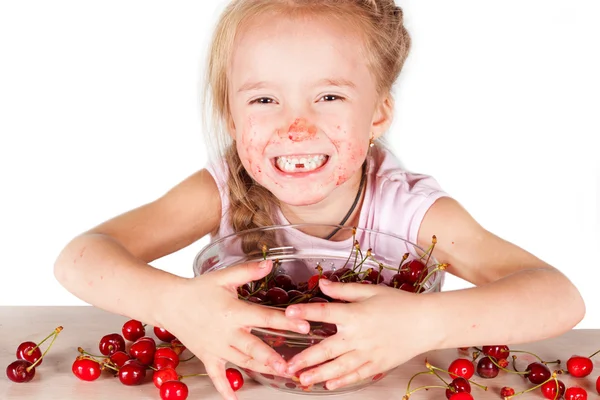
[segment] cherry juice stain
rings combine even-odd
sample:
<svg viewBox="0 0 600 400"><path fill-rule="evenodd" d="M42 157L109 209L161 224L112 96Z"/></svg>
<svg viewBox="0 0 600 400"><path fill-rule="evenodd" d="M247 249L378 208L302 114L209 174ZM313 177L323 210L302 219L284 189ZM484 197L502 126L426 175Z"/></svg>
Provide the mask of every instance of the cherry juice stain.
<svg viewBox="0 0 600 400"><path fill-rule="evenodd" d="M314 139L317 133L317 129L316 126L308 124L304 118L297 118L290 126L288 129L288 137L292 142L297 142Z"/></svg>

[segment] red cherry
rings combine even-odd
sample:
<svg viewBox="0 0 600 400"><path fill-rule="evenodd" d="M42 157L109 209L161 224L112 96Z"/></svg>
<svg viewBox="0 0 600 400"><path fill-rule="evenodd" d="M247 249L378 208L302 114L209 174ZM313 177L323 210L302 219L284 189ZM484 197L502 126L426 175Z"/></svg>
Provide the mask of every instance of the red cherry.
<svg viewBox="0 0 600 400"><path fill-rule="evenodd" d="M183 400L187 399L189 392L187 385L179 380L165 381L160 387L160 396L162 400Z"/></svg>
<svg viewBox="0 0 600 400"><path fill-rule="evenodd" d="M424 264L420 261L415 259L410 261L402 266L400 274L402 275L402 281L407 282L413 284L420 281L420 279L425 277L425 273L424 271L426 268Z"/></svg>
<svg viewBox="0 0 600 400"><path fill-rule="evenodd" d="M450 399L453 394L458 393L464 392L471 393L471 387L469 383L466 379L461 377L457 377L447 386L449 386L445 393L447 398Z"/></svg>
<svg viewBox="0 0 600 400"><path fill-rule="evenodd" d="M116 333L112 333L102 337L99 343L99 348L100 352L104 355L109 356L118 351L125 351L125 342L122 336Z"/></svg>
<svg viewBox="0 0 600 400"><path fill-rule="evenodd" d="M161 348L157 348L155 352L154 357L155 359L159 357L165 357L171 359L174 364L174 368L176 368L179 364L180 360L178 355L172 348L168 347L163 347Z"/></svg>
<svg viewBox="0 0 600 400"><path fill-rule="evenodd" d="M244 380L242 375L240 371L234 368L230 368L226 369L226 376L234 392L238 390L243 386L244 382Z"/></svg>
<svg viewBox="0 0 600 400"><path fill-rule="evenodd" d="M267 291L266 295L268 299L271 303L273 305L278 305L288 303L289 299L287 292L283 289L277 287L273 287Z"/></svg>
<svg viewBox="0 0 600 400"><path fill-rule="evenodd" d="M145 328L141 322L132 318L131 320L125 322L122 328L122 332L123 336L126 340L133 341L137 340L145 335Z"/></svg>
<svg viewBox="0 0 600 400"><path fill-rule="evenodd" d="M164 368L153 373L153 379L154 385L159 389L163 383L167 381L175 380L179 380L179 376L177 372L174 368Z"/></svg>
<svg viewBox="0 0 600 400"><path fill-rule="evenodd" d="M129 350L129 354L134 358L138 360L141 364L148 365L153 362L154 356L156 349L156 345L153 339L148 340L148 339L141 338L136 341L132 345Z"/></svg>
<svg viewBox="0 0 600 400"><path fill-rule="evenodd" d="M600 376L599 376L596 381L596 390L598 393L599 395L600 393Z"/></svg>
<svg viewBox="0 0 600 400"><path fill-rule="evenodd" d="M165 329L160 327L154 327L154 333L157 337L159 339L164 342L170 342L175 339L176 339L176 337Z"/></svg>
<svg viewBox="0 0 600 400"><path fill-rule="evenodd" d="M575 386L567 388L565 394L565 399L568 400L587 400L587 394L586 390L581 387Z"/></svg>
<svg viewBox="0 0 600 400"><path fill-rule="evenodd" d="M86 381L93 381L99 378L101 374L102 370L100 364L96 361L89 358L78 357L72 364L72 370L73 374L81 380Z"/></svg>
<svg viewBox="0 0 600 400"><path fill-rule="evenodd" d="M565 385L561 380L554 380L549 381L542 385L541 390L544 397L548 399L553 399L551 400L562 398L565 392ZM558 390L559 394L557 397L557 382L558 384Z"/></svg>
<svg viewBox="0 0 600 400"><path fill-rule="evenodd" d="M405 282L400 285L399 289L405 291L413 293L416 293L418 287L411 283Z"/></svg>
<svg viewBox="0 0 600 400"><path fill-rule="evenodd" d="M529 379L531 383L536 384L541 384L546 381L551 377L551 373L547 366L539 362L535 362L528 365L527 369L528 373L525 376Z"/></svg>
<svg viewBox="0 0 600 400"><path fill-rule="evenodd" d="M473 375L475 371L475 368L472 361L464 358L460 358L453 361L450 365L448 369L452 378L462 377L466 379L470 379Z"/></svg>
<svg viewBox="0 0 600 400"><path fill-rule="evenodd" d="M312 290L318 286L318 283L319 279L327 279L327 278L323 276L319 276L318 274L314 275L308 280L308 290Z"/></svg>
<svg viewBox="0 0 600 400"><path fill-rule="evenodd" d="M146 367L136 360L129 360L119 369L118 376L120 381L125 385L131 386L136 385L140 385L144 379L146 375Z"/></svg>
<svg viewBox="0 0 600 400"><path fill-rule="evenodd" d="M568 359L567 364L567 368L569 373L574 377L578 377L578 378L587 376L592 372L593 368L593 363L591 359L587 357L575 355Z"/></svg>
<svg viewBox="0 0 600 400"><path fill-rule="evenodd" d="M154 357L154 361L153 362L152 367L158 370L160 370L166 368L176 368L175 364L171 358L165 357L159 356L161 357Z"/></svg>
<svg viewBox="0 0 600 400"><path fill-rule="evenodd" d="M515 393L514 389L510 387L502 387L500 394L503 398L514 395Z"/></svg>
<svg viewBox="0 0 600 400"><path fill-rule="evenodd" d="M35 375L35 367L32 367L33 363L27 360L16 360L7 366L6 370L6 374L9 379L14 382L21 383L28 382L32 380Z"/></svg>
<svg viewBox="0 0 600 400"><path fill-rule="evenodd" d="M35 342L28 341L20 344L16 351L16 355L17 359L20 359L30 361L32 364L39 360L42 356L42 352ZM36 364L36 367L42 364L43 359Z"/></svg>
<svg viewBox="0 0 600 400"><path fill-rule="evenodd" d="M488 356L487 356L480 359L477 365L477 372L480 377L488 379L495 378L499 373L499 369L491 360Z"/></svg>
<svg viewBox="0 0 600 400"><path fill-rule="evenodd" d="M472 395L470 393L464 392L460 392L452 395L449 400L474 400Z"/></svg>
<svg viewBox="0 0 600 400"><path fill-rule="evenodd" d="M488 346L483 346L482 351L485 355L493 357L496 360L506 359L509 357L510 353L509 347L505 345L486 345Z"/></svg>
<svg viewBox="0 0 600 400"><path fill-rule="evenodd" d="M131 358L128 354L123 351L117 351L110 356L110 361L114 363L118 368L122 367L126 361L130 360Z"/></svg>

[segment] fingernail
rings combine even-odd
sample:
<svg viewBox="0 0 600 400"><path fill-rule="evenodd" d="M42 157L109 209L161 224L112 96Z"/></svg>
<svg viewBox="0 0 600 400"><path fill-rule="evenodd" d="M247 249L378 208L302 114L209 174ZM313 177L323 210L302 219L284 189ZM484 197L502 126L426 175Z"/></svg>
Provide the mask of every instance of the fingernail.
<svg viewBox="0 0 600 400"><path fill-rule="evenodd" d="M269 262L269 260L265 260L261 261L258 265L259 268L263 269L267 267Z"/></svg>
<svg viewBox="0 0 600 400"><path fill-rule="evenodd" d="M297 307L293 306L288 306L285 311L286 315L291 316L291 317L295 316L299 314L299 310Z"/></svg>
<svg viewBox="0 0 600 400"><path fill-rule="evenodd" d="M298 329L302 332L305 332L309 330L309 325L306 323L298 323L297 325Z"/></svg>
<svg viewBox="0 0 600 400"><path fill-rule="evenodd" d="M302 384L306 386L310 384L313 380L313 376L311 375L306 375L301 377Z"/></svg>
<svg viewBox="0 0 600 400"><path fill-rule="evenodd" d="M295 371L296 363L292 362L287 364L289 365L288 366L286 372L289 374L293 374Z"/></svg>
<svg viewBox="0 0 600 400"><path fill-rule="evenodd" d="M320 279L319 282L322 285L327 286L331 284L332 282L330 280L326 279Z"/></svg>
<svg viewBox="0 0 600 400"><path fill-rule="evenodd" d="M285 373L286 369L284 364L281 362L277 361L275 362L274 362L273 366L276 371L281 374Z"/></svg>

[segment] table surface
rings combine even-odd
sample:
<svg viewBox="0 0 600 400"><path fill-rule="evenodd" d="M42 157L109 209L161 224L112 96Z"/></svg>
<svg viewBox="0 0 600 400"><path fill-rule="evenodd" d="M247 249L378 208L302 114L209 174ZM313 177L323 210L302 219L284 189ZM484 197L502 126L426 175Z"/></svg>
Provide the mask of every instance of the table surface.
<svg viewBox="0 0 600 400"><path fill-rule="evenodd" d="M96 382L79 381L71 372L71 366L77 355L79 346L94 354L98 353L98 341L104 334L118 332L127 318L88 306L67 307L0 307L0 363L4 368L14 360L16 348L21 342L29 340L38 342L49 334L59 325L64 327L36 373L34 379L27 383L13 383L4 374L0 379L0 399L87 399L91 400L112 398L119 399L160 399L158 389L153 385L150 373L142 385L132 387L123 385L108 373L104 373ZM405 393L408 381L414 373L425 370L424 361L426 357L434 365L445 369L453 359L466 355L455 348L430 352L416 357L396 369L388 376L371 386L358 392L343 395L327 396L337 399L401 399ZM561 366L566 368L566 359L575 354L589 356L600 348L600 330L572 330L561 336L543 341L515 346L511 348L534 352L545 360L563 359ZM487 392L473 386L472 393L477 400L500 399L499 391L502 386L512 386L517 392L533 386L518 375L501 371L497 378L485 380L476 375L471 379L488 387ZM245 376L245 384L237 393L240 400L267 399L301 399L306 396L284 393L261 385ZM185 379L190 389L190 399L221 400L208 377ZM576 385L584 387L592 398L596 398L595 381L600 374L600 355L594 361L593 373L585 378L560 377L567 386ZM411 400L446 399L442 389L420 390L410 396ZM179 374L189 374L204 372L202 364L196 357L178 367ZM430 384L437 385L441 382L433 376L422 376L413 381L412 387ZM522 370L530 362L535 360L532 356L520 353L517 366ZM540 390L535 390L514 399L543 399ZM46 341L42 346L43 351L50 341ZM189 357L190 353L187 349L183 354Z"/></svg>

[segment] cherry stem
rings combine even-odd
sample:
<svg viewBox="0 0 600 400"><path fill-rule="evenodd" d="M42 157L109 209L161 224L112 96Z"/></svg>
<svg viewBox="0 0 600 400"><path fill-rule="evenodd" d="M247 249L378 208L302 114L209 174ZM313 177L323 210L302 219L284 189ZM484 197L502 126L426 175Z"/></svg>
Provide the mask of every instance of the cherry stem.
<svg viewBox="0 0 600 400"><path fill-rule="evenodd" d="M426 367L432 372L435 370L440 371L446 373L450 375L455 375L453 374L452 374L448 371L432 365L428 362L426 360ZM471 383L485 391L487 391L487 386L482 385L469 379L462 377Z"/></svg>
<svg viewBox="0 0 600 400"><path fill-rule="evenodd" d="M197 356L193 355L192 356L186 359L180 360L180 362L186 362L191 360Z"/></svg>
<svg viewBox="0 0 600 400"><path fill-rule="evenodd" d="M437 242L437 239L435 235L433 235L432 238L432 244L428 256L427 260L425 264L427 266L429 263L430 258L433 251Z"/></svg>
<svg viewBox="0 0 600 400"><path fill-rule="evenodd" d="M417 293L422 289L425 284L435 272L445 270L447 266L447 264L440 264L435 268L422 280L421 281L417 289Z"/></svg>
<svg viewBox="0 0 600 400"><path fill-rule="evenodd" d="M48 352L52 346L58 335L63 329L63 328L64 327L60 326L55 329L55 330L53 334L50 335L54 337L45 351L41 356L35 363L28 367L27 367L26 371L29 373L31 369L35 368L35 367L44 357Z"/></svg>
<svg viewBox="0 0 600 400"><path fill-rule="evenodd" d="M495 357L488 356L488 357L492 363L500 369L506 372L518 374L523 375L527 375L531 372L530 371L526 371L520 372L521 371L512 370L505 368L499 365L494 358Z"/></svg>
<svg viewBox="0 0 600 400"><path fill-rule="evenodd" d="M599 353L600 353L600 350L597 351L593 353L593 354L588 357L589 358L591 359L593 357Z"/></svg>
<svg viewBox="0 0 600 400"><path fill-rule="evenodd" d="M409 255L409 253L405 253L402 258L400 263L397 270L399 274L401 269L401 268L404 263L407 259Z"/></svg>
<svg viewBox="0 0 600 400"><path fill-rule="evenodd" d="M445 385L449 387L448 381L447 383L435 370L432 370L433 374L437 376Z"/></svg>
<svg viewBox="0 0 600 400"><path fill-rule="evenodd" d="M183 375L179 376L179 380L181 380L185 378L193 377L198 376L208 376L208 374L206 373L196 373L198 374Z"/></svg>
<svg viewBox="0 0 600 400"><path fill-rule="evenodd" d="M106 363L99 362L99 364L112 370L116 372L120 371L119 370L119 368L118 368L111 363L110 362ZM96 360L94 359L94 361L98 361Z"/></svg>
<svg viewBox="0 0 600 400"><path fill-rule="evenodd" d="M104 356L96 355L90 353L84 350L83 348L79 347L78 346L78 351L82 354L84 354L92 357L93 358L104 358Z"/></svg>
<svg viewBox="0 0 600 400"><path fill-rule="evenodd" d="M407 388L407 393L412 393L410 390L410 386L412 382L417 376L427 374L431 375L434 372L431 370L427 370L429 371L424 371L417 373L411 377L411 378L408 383Z"/></svg>
<svg viewBox="0 0 600 400"><path fill-rule="evenodd" d="M556 380L556 373L553 373L550 378L549 378L545 381L535 386L509 396L506 396L505 399L511 399L511 398L534 390L541 387L551 380ZM557 385L558 387L558 382Z"/></svg>
<svg viewBox="0 0 600 400"><path fill-rule="evenodd" d="M56 334L58 328L56 328L56 329L41 341L34 347L30 349L27 353L31 356L32 355L34 350L38 348L47 340L52 336ZM62 330L62 327L59 328Z"/></svg>
<svg viewBox="0 0 600 400"><path fill-rule="evenodd" d="M523 353L531 355L538 359L541 363L545 364L546 362L543 360L537 355L531 352L523 350L510 350L510 352L515 353ZM558 360L559 362L560 364L560 360Z"/></svg>
<svg viewBox="0 0 600 400"><path fill-rule="evenodd" d="M354 250L354 243L356 243L355 234L356 236L356 228L353 228L352 231L353 232L352 239L353 246L352 247L347 260L344 265L345 268L349 262L351 257Z"/></svg>
<svg viewBox="0 0 600 400"><path fill-rule="evenodd" d="M443 389L447 389L449 388L445 386L435 385L426 385L424 386L418 387L409 392L407 392L403 398L404 399L408 399L410 395L411 395L417 391L425 389L438 388Z"/></svg>

